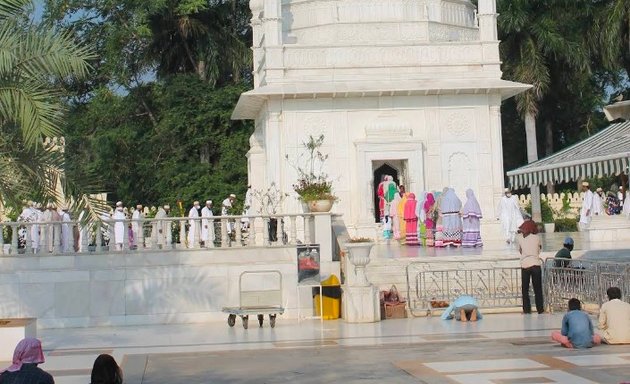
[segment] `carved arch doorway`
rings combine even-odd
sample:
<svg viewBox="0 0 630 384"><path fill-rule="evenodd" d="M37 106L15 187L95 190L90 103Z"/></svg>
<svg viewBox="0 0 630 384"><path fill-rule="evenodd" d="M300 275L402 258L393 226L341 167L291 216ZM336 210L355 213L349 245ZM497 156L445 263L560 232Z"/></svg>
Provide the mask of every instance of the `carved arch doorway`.
<svg viewBox="0 0 630 384"><path fill-rule="evenodd" d="M374 219L376 223L380 223L380 213L378 191L378 187L386 175L392 176L396 184L399 185L404 184L407 179L406 165L406 160L383 160L379 161L372 161L373 175L373 205Z"/></svg>

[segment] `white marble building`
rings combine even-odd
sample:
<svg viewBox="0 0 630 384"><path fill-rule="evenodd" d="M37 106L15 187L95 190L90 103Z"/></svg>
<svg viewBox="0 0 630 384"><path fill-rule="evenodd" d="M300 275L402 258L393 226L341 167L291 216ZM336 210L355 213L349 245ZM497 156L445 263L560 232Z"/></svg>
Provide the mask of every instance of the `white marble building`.
<svg viewBox="0 0 630 384"><path fill-rule="evenodd" d="M297 172L286 162L285 155L295 156L309 135L325 134L324 152L330 156L325 170L333 179L334 192L341 199L332 210L342 214L351 234L374 236L376 227L374 191L382 173L392 173L410 191L439 190L451 185L463 199L466 188L476 191L486 218L483 231L485 236L493 235L494 211L504 187L500 109L501 101L527 89L527 85L502 80L497 36L495 0L479 0L479 10L468 0L250 0L253 16L254 90L242 94L232 118L255 120L256 129L250 140L249 177L252 188L265 189L272 181L291 194ZM284 212L299 210L296 199L288 199Z"/></svg>

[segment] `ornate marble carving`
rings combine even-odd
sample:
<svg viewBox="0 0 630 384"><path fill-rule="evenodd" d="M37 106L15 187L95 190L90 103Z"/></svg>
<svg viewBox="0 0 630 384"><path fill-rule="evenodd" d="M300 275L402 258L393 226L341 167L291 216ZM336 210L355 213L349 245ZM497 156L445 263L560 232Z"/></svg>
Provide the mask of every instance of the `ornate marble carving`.
<svg viewBox="0 0 630 384"><path fill-rule="evenodd" d="M448 185L454 187L460 197L467 188L471 188L475 189L476 185L471 183L473 182L472 175L473 177L472 161L466 153L462 152L453 152L448 159Z"/></svg>
<svg viewBox="0 0 630 384"><path fill-rule="evenodd" d="M470 131L471 118L461 111L452 111L450 112L445 112L445 127L451 135L460 138L471 132Z"/></svg>

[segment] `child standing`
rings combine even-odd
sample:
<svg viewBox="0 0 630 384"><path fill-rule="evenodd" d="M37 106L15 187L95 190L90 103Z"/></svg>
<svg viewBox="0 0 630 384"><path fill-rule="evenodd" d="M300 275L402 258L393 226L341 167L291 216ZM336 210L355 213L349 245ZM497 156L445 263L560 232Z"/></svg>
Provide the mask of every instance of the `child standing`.
<svg viewBox="0 0 630 384"><path fill-rule="evenodd" d="M588 348L601 343L601 337L594 334L593 326L589 317L586 313L581 310L581 302L575 298L571 298L568 303L569 312L563 316L561 331L554 331L551 336L553 341L560 343L563 347L570 348Z"/></svg>

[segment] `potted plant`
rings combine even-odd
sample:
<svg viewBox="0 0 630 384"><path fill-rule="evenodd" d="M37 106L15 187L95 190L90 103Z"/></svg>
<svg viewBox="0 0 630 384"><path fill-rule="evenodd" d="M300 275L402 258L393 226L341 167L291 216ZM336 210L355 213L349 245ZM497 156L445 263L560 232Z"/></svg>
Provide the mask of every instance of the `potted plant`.
<svg viewBox="0 0 630 384"><path fill-rule="evenodd" d="M338 200L332 191L332 183L328 178L327 174L322 171L324 163L328 159L328 155L324 155L320 150L324 141L324 134L316 138L311 135L307 141L302 144L305 150L298 158L296 163L289 162L298 173L298 180L293 186L294 191L298 194L301 201L305 203L311 212L326 212L330 211L334 202ZM288 154L285 158L289 161ZM298 163L304 162L303 166Z"/></svg>
<svg viewBox="0 0 630 384"><path fill-rule="evenodd" d="M371 285L367 278L365 271L366 266L370 263L370 253L374 243L373 239L360 237L358 238L351 238L344 244L348 252L348 260L354 267L354 274L347 276L347 284L353 286L366 287Z"/></svg>

